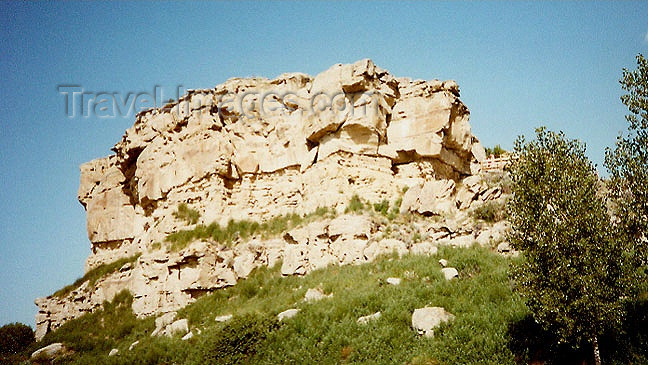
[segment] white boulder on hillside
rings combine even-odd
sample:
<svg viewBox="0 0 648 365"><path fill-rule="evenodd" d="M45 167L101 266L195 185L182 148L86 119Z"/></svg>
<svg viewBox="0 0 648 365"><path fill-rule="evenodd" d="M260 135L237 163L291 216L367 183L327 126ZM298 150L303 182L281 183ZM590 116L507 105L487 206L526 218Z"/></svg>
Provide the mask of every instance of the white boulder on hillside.
<svg viewBox="0 0 648 365"><path fill-rule="evenodd" d="M61 343L53 343L33 352L31 356L32 359L49 359L53 358L57 356L66 350L65 346Z"/></svg>
<svg viewBox="0 0 648 365"><path fill-rule="evenodd" d="M300 309L289 309L279 313L277 317L278 321L281 321L295 317L300 311Z"/></svg>
<svg viewBox="0 0 648 365"><path fill-rule="evenodd" d="M434 329L438 327L442 324L453 320L455 316L441 307L425 307L414 310L412 317L412 326L418 333L427 337L434 337Z"/></svg>

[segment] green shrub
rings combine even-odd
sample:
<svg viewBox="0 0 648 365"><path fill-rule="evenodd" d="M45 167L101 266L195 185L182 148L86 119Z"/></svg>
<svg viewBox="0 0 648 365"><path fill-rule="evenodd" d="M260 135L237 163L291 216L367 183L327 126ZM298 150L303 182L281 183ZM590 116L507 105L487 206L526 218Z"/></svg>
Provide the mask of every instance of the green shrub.
<svg viewBox="0 0 648 365"><path fill-rule="evenodd" d="M320 217L332 216L335 213L327 207L319 207L313 212L304 216L295 213L291 213L272 218L262 223L246 220L230 220L227 225L223 227L219 224L214 222L206 226L201 224L190 230L183 230L169 234L164 240L170 243L168 249L173 252L183 249L190 243L196 240L206 240L210 239L216 242L229 245L238 240L245 240L256 235L260 235L265 238L272 237Z"/></svg>
<svg viewBox="0 0 648 365"><path fill-rule="evenodd" d="M399 197L394 203L387 216L388 220L393 220L397 217L400 212L400 207L402 204L402 197Z"/></svg>
<svg viewBox="0 0 648 365"><path fill-rule="evenodd" d="M142 322L137 319L131 308L133 298L128 290L124 290L115 296L111 302L104 302L101 310L81 316L65 323L59 328L47 334L39 344L41 347L51 343L60 342L70 349L76 352L84 352L99 356L107 354L111 349L116 347L118 342L124 339L133 332L138 325L152 325L151 321Z"/></svg>
<svg viewBox="0 0 648 365"><path fill-rule="evenodd" d="M473 218L483 220L491 223L500 221L506 218L506 211L505 202L499 201L490 201L484 203L471 211L471 215Z"/></svg>
<svg viewBox="0 0 648 365"><path fill-rule="evenodd" d="M82 277L78 279L72 284L66 286L56 291L53 295L60 298L64 297L85 282L89 280L89 287L93 287L97 280L118 270L126 264L135 262L141 254L139 254L129 257L120 259L111 263L101 265L89 271Z"/></svg>
<svg viewBox="0 0 648 365"><path fill-rule="evenodd" d="M196 224L200 217L200 213L196 210L189 208L186 203L181 203L173 214L173 216L179 219L183 220L189 224Z"/></svg>
<svg viewBox="0 0 648 365"><path fill-rule="evenodd" d="M509 171L490 171L482 174L482 179L486 184L489 188L496 187L500 187L503 194L511 194L512 182L511 177Z"/></svg>
<svg viewBox="0 0 648 365"><path fill-rule="evenodd" d="M328 207L318 207L312 215L318 217L323 217L328 215L332 212L331 211Z"/></svg>
<svg viewBox="0 0 648 365"><path fill-rule="evenodd" d="M0 327L0 355L8 355L17 354L22 351L28 346L35 341L34 332L31 327L21 323L11 323Z"/></svg>
<svg viewBox="0 0 648 365"><path fill-rule="evenodd" d="M202 335L193 353L193 358L189 361L195 363L218 364L232 364L245 362L258 352L259 345L263 343L267 338L270 332L280 327L276 317L267 315L266 316L249 314L236 317L231 320L222 328L216 328Z"/></svg>
<svg viewBox="0 0 648 365"><path fill-rule="evenodd" d="M380 203L374 203L373 205L374 211L381 213L384 217L388 215L390 205L388 200L387 199L383 199Z"/></svg>
<svg viewBox="0 0 648 365"><path fill-rule="evenodd" d="M354 194L350 200L348 205L346 209L345 208L345 213L349 213L351 212L356 213L361 212L363 211L365 207L362 201L358 195Z"/></svg>

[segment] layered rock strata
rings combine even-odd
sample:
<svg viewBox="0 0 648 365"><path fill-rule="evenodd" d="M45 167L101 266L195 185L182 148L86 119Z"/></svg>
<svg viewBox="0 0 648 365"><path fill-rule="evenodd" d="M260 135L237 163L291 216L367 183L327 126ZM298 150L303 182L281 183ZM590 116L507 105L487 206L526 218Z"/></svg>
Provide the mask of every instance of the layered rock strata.
<svg viewBox="0 0 648 365"><path fill-rule="evenodd" d="M396 201L408 186L401 209L431 215L467 207L487 191L457 183L479 171L480 163L485 157L484 149L470 131L468 108L459 100L459 89L455 81L426 81L397 78L366 59L349 65L338 64L314 77L298 73L284 74L272 80L261 78L233 78L212 89L191 91L176 102L138 114L135 123L113 148L114 154L82 165L78 199L87 211L87 229L92 251L86 262L86 271L122 258L142 254L137 262L97 282L92 288L83 285L64 298L38 298L37 333L39 337L67 320L93 310L124 288L134 293L133 311L142 316L179 309L204 293L234 283L259 265L271 265L283 259L283 274L302 274L328 263L350 263L370 259L375 227L348 223L324 222L320 239L304 243L291 236L261 242L256 240L229 248L208 242L197 242L179 253L167 253L158 244L170 233L193 227L172 214L182 202L201 213L198 224L225 223L231 219L261 221L288 213L306 214L320 207L331 207L341 212L354 194L370 201ZM332 233L347 226L355 227L352 237ZM400 243L383 243L389 247Z"/></svg>

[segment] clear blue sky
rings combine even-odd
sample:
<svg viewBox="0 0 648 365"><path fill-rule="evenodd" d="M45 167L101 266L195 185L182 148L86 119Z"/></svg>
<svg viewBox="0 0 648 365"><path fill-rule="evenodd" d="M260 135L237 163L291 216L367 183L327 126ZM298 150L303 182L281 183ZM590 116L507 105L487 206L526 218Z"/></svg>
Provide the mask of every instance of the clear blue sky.
<svg viewBox="0 0 648 365"><path fill-rule="evenodd" d="M16 321L34 325L35 297L47 295L81 276L90 245L85 233L85 212L76 199L80 163L106 155L135 119L66 118L63 96L57 92L57 84L80 84L86 91L133 92L152 91L156 84L170 91L180 84L187 88L210 88L233 76L273 76L295 70L315 75L335 63L347 63L368 57L397 76L427 79L455 79L460 84L462 99L471 111L473 131L487 147L498 143L508 149L518 134L532 135L534 127L545 125L587 143L589 156L602 169L604 150L626 126L618 81L623 67L634 68L636 53L648 54L648 2L472 2L351 2L188 3L0 2L0 100L0 324Z"/></svg>

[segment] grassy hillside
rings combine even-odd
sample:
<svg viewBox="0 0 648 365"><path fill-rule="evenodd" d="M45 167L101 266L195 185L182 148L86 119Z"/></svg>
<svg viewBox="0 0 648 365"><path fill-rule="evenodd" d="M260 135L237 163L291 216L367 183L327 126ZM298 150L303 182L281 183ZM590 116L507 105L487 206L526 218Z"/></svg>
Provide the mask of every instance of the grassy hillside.
<svg viewBox="0 0 648 365"><path fill-rule="evenodd" d="M24 355L49 343L62 342L72 350L53 363L88 364L288 364L330 364L351 363L374 364L505 364L526 363L532 357L542 356L555 359L554 364L579 363L584 353L572 351L567 347L555 348L544 345L551 341L530 319L522 301L512 290L507 271L512 259L500 256L487 249L474 247L465 249L442 248L436 256L386 256L372 263L354 266L333 266L316 271L304 277L281 277L279 267L258 269L247 279L232 287L204 296L179 312L178 318L188 318L194 337L186 342L178 338L152 337L154 318L137 320L130 309L132 298L128 292L122 292L102 310L68 322L33 346ZM623 341L608 340L603 350L609 363L646 363L646 328L648 324L647 306L643 304L635 309L630 320L635 334L622 337ZM410 327L413 310L427 305L444 307L457 318L436 331L433 339L421 337ZM460 278L447 282L440 273L439 258L444 258L460 272ZM308 288L320 288L332 297L309 303L302 301ZM279 322L275 315L291 307L301 310L295 317ZM357 318L377 312L383 313L380 319L363 325L357 323ZM388 277L402 277L402 283L396 287L385 282ZM234 314L232 321L216 323L215 316ZM112 347L120 350L117 356L107 356ZM134 341L140 341L132 350L127 349Z"/></svg>
<svg viewBox="0 0 648 365"><path fill-rule="evenodd" d="M203 297L178 313L180 318L188 318L195 337L187 341L176 338L149 337L154 328L153 319L137 320L130 310L131 296L125 291L103 310L69 322L45 338L36 348L52 342L64 342L72 351L59 362L77 364L116 363L152 364L163 363L194 364L207 362L265 364L290 363L333 363L500 364L514 364L514 355L508 348L508 324L521 319L527 314L521 299L513 294L507 276L508 260L482 248L460 249L445 248L435 257L418 256L386 257L369 264L342 267L332 266L302 277L281 277L278 267L257 270L247 279L234 286ZM414 309L426 306L443 306L457 318L437 332L434 339L419 337L411 327L411 316ZM459 269L461 278L446 282L440 272L439 257L447 259L450 265ZM306 289L318 287L333 296L310 304L303 301ZM276 321L276 314L290 308L302 309L296 317L280 322ZM382 312L382 318L365 325L357 324L357 317ZM231 313L235 316L230 322L216 323L214 317ZM404 279L399 286L388 285L385 280L389 277L399 277ZM112 357L107 356L111 348L119 348L119 355ZM141 342L129 352L128 347L137 339Z"/></svg>

